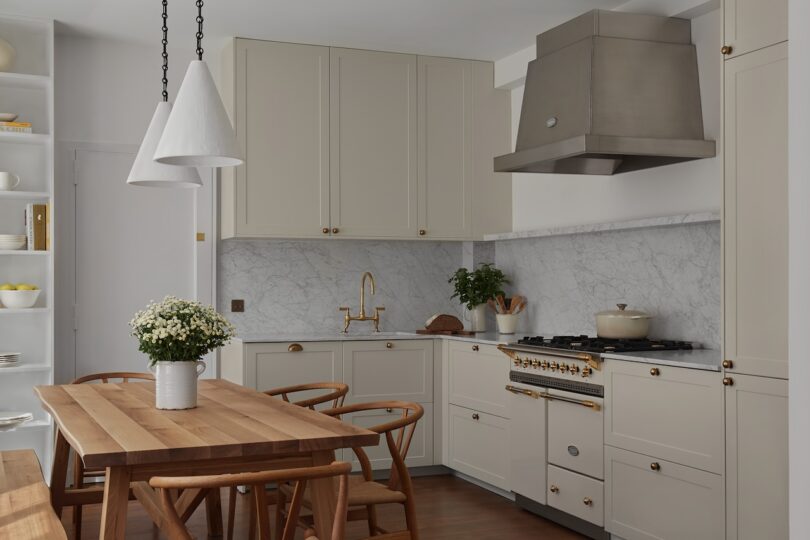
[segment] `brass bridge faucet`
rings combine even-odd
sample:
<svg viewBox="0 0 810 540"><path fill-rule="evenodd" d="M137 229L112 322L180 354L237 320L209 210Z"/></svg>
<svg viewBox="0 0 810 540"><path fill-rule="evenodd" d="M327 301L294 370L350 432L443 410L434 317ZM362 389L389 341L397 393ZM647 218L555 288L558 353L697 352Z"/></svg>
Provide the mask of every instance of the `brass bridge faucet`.
<svg viewBox="0 0 810 540"><path fill-rule="evenodd" d="M375 282L373 276L370 272L365 272L362 276L360 290L360 310L358 316L352 316L349 307L339 307L339 311L345 311L343 333L347 333L349 326L352 321L372 321L374 326L374 331L379 333L380 312L386 309L383 307L374 307L374 315L370 317L366 315L365 304L365 286L367 277L370 281L370 291L373 296L375 293Z"/></svg>

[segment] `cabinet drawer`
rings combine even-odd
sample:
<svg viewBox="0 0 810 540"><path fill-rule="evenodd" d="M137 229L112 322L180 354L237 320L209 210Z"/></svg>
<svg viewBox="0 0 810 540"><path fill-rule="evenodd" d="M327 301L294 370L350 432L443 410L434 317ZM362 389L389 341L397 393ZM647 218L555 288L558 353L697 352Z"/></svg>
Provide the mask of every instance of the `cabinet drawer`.
<svg viewBox="0 0 810 540"><path fill-rule="evenodd" d="M399 400L423 403L433 403L433 340L393 340L391 341L367 341L344 343L343 349L344 357L343 378L350 388L346 401L350 403L386 400Z"/></svg>
<svg viewBox="0 0 810 540"><path fill-rule="evenodd" d="M505 490L509 490L508 481L508 421L503 418L467 408L450 405L448 422L449 430L448 443L449 467L484 482Z"/></svg>
<svg viewBox="0 0 810 540"><path fill-rule="evenodd" d="M408 467L429 466L434 464L433 451L433 404L423 402L424 416L417 422L405 462ZM357 426L368 428L393 421L401 417L401 411L394 411L389 413L384 411L368 411L345 416L342 420ZM379 446L364 448L374 470L391 468L392 461L385 437L382 434ZM355 471L360 470L360 465L354 452L349 449L344 449L343 459L351 462ZM398 434L394 432L395 440Z"/></svg>
<svg viewBox="0 0 810 540"><path fill-rule="evenodd" d="M246 374L255 374L255 380L246 380L245 384L260 391L264 391L285 386L314 382L342 381L342 348L340 342L305 342L289 343L270 343L250 344L246 346L245 370ZM324 392L313 392L310 396L304 393L296 395L296 399L306 399Z"/></svg>
<svg viewBox="0 0 810 540"><path fill-rule="evenodd" d="M721 476L612 447L606 447L605 510L605 528L610 532L627 540L715 540L723 537L724 508L723 499L723 484ZM657 464L658 470L653 470L653 464Z"/></svg>
<svg viewBox="0 0 810 540"><path fill-rule="evenodd" d="M604 523L604 489L603 482L569 471L550 465L548 465L548 505L601 527Z"/></svg>
<svg viewBox="0 0 810 540"><path fill-rule="evenodd" d="M466 342L450 341L448 345L448 394L450 403L502 417L508 418L509 393L504 391L504 386L509 383L509 358L494 346L477 344Z"/></svg>
<svg viewBox="0 0 810 540"><path fill-rule="evenodd" d="M584 398L599 405L600 409L589 408L576 404L552 399L548 401L548 463L576 471L602 480L604 467L603 446L603 400L595 397ZM580 400L584 399L582 395L555 390L549 390L549 394Z"/></svg>
<svg viewBox="0 0 810 540"><path fill-rule="evenodd" d="M714 372L618 361L606 361L605 366L606 378L605 393L605 444L653 456L715 473L722 473L724 465L723 418L723 395L722 374Z"/></svg>

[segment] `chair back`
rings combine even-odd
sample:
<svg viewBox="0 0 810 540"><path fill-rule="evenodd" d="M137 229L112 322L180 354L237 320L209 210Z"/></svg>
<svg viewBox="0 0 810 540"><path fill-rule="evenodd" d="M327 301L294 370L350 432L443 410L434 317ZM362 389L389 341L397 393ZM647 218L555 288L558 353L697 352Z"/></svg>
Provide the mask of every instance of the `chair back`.
<svg viewBox="0 0 810 540"><path fill-rule="evenodd" d="M102 373L89 374L78 378L73 381L72 384L80 384L88 382L99 381L102 383L109 383L111 379L116 380L120 380L125 383L131 380L141 380L154 381L155 379L154 375L150 373L126 372L108 372Z"/></svg>
<svg viewBox="0 0 810 540"><path fill-rule="evenodd" d="M148 483L158 491L162 506L167 518L168 535L171 540L188 540L192 538L178 514L170 491L180 489L218 489L223 487L250 486L257 508L260 509L258 522L259 536L262 540L271 538L269 520L266 512L267 504L265 486L269 483L291 483L295 486L283 534L279 540L293 540L298 523L301 506L308 481L317 479L339 477L337 504L331 540L343 540L348 507L348 475L351 471L351 464L344 462L334 462L330 465L269 471L203 476L175 477L152 477Z"/></svg>
<svg viewBox="0 0 810 540"><path fill-rule="evenodd" d="M285 401L301 407L305 407L314 410L317 405L326 404L328 403L331 408L341 407L349 390L349 386L343 383L335 382L315 382L273 389L263 392L271 397L280 397ZM324 393L314 397L292 401L291 402L290 395L299 394L306 392L310 393L314 391L327 391Z"/></svg>
<svg viewBox="0 0 810 540"><path fill-rule="evenodd" d="M325 414L339 418L343 415L359 412L379 410L388 413L399 411L399 418L383 424L365 428L384 436L392 459L392 469L387 485L389 489L396 490L403 483L407 483L410 492L410 479L405 462L418 420L425 414L422 406L416 403L400 401L378 401L380 402L359 403L322 411ZM364 478L370 481L372 477L370 460L364 450L358 447L353 449L362 467Z"/></svg>

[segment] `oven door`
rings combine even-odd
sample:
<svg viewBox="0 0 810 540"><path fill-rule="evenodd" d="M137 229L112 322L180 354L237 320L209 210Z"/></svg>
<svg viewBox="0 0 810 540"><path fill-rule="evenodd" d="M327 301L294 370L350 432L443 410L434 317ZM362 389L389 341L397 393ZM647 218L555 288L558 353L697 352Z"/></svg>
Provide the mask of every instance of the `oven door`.
<svg viewBox="0 0 810 540"><path fill-rule="evenodd" d="M546 412L547 402L542 396L545 392L545 388L519 383L509 383L505 390L510 393L509 400L510 419L509 428L509 484L511 491L542 504L546 504Z"/></svg>
<svg viewBox="0 0 810 540"><path fill-rule="evenodd" d="M551 389L548 393L548 462L557 466L584 474L600 480L604 478L603 441L604 437L603 420L603 399L579 394Z"/></svg>

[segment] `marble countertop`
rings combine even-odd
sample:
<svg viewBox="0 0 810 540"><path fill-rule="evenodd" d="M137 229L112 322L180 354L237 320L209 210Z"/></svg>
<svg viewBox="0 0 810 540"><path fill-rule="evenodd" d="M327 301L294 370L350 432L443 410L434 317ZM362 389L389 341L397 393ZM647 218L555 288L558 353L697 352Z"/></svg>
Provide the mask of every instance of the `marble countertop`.
<svg viewBox="0 0 810 540"><path fill-rule="evenodd" d="M382 340L445 339L495 345L505 343L514 342L519 338L514 334L499 334L495 332L489 332L479 333L473 336L451 335L428 335L405 332L381 332L368 334L314 333L282 334L284 333L248 334L236 337L244 343L308 342L327 341L373 341Z"/></svg>
<svg viewBox="0 0 810 540"><path fill-rule="evenodd" d="M659 351L628 352L622 353L603 353L603 358L607 360L618 360L660 365L665 365L686 368L714 371L720 371L722 359L720 350L711 349L695 349L691 350Z"/></svg>

